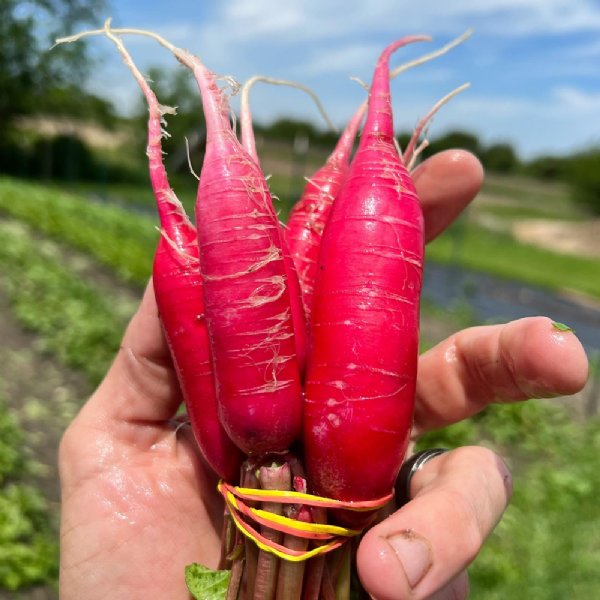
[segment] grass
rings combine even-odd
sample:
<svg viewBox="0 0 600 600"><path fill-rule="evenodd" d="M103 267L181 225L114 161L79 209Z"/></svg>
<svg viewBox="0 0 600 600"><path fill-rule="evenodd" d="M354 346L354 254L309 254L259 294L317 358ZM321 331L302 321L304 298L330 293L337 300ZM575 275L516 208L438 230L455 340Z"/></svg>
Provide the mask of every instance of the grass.
<svg viewBox="0 0 600 600"><path fill-rule="evenodd" d="M486 230L462 219L458 223L428 246L426 259L445 264L453 264L498 276L546 288L555 291L566 290L579 292L600 300L600 260L568 256L517 242L507 234Z"/></svg>
<svg viewBox="0 0 600 600"><path fill-rule="evenodd" d="M159 235L155 228L155 219L148 215L137 214L115 206L86 201L80 197L40 186L6 178L0 178L0 212L22 221L41 233L88 253L104 265L109 267L124 280L142 286L147 282L151 271L152 258Z"/></svg>
<svg viewBox="0 0 600 600"><path fill-rule="evenodd" d="M501 522L470 569L472 597L487 600L498 600L506 598L532 598L550 600L567 598L575 600L598 597L600 589L600 513L597 500L597 491L600 487L600 472L596 466L600 451L600 421L596 419L581 423L574 422L564 408L534 400L523 404L489 407L483 415L433 434L421 441L423 447L483 444L494 448L508 458L515 475L514 497Z"/></svg>
<svg viewBox="0 0 600 600"><path fill-rule="evenodd" d="M15 417L9 410L4 398L0 398L0 589L16 590L38 584L55 583L58 576L58 544L49 506L41 494L30 482L33 466L24 449L24 441L25 435Z"/></svg>
<svg viewBox="0 0 600 600"><path fill-rule="evenodd" d="M558 212L550 212L543 206L534 206L527 204L523 205L509 204L496 204L491 202L487 202L476 209L476 210L483 213L490 214L504 220L531 219L548 219L564 221L575 221L579 222L584 220L584 215L575 212L565 215Z"/></svg>

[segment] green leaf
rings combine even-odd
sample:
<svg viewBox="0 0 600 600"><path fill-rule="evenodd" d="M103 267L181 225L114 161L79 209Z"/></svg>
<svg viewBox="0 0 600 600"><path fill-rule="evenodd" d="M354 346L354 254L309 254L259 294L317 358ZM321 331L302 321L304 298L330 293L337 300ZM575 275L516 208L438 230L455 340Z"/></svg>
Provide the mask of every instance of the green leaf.
<svg viewBox="0 0 600 600"><path fill-rule="evenodd" d="M565 332L572 332L573 330L572 328L567 325L564 324L559 322L553 322L552 324L554 328L560 331Z"/></svg>
<svg viewBox="0 0 600 600"><path fill-rule="evenodd" d="M185 567L185 578L188 589L192 596L197 600L223 600L225 599L230 577L230 570L212 570L197 563L193 563Z"/></svg>

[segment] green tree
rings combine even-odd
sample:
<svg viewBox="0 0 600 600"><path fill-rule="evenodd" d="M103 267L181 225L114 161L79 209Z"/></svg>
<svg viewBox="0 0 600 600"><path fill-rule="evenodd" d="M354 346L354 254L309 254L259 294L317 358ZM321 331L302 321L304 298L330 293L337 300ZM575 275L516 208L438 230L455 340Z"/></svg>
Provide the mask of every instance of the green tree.
<svg viewBox="0 0 600 600"><path fill-rule="evenodd" d="M54 89L64 87L75 81L81 81L90 65L90 57L85 44L65 45L48 51L56 37L70 33L85 24L98 24L105 8L105 0L0 0L0 123L4 124L0 131L5 131L6 125L17 115L39 111L47 94Z"/></svg>
<svg viewBox="0 0 600 600"><path fill-rule="evenodd" d="M519 160L512 146L506 143L497 143L483 149L482 153L480 157L484 166L491 171L499 173L510 173L515 171L519 165Z"/></svg>
<svg viewBox="0 0 600 600"><path fill-rule="evenodd" d="M449 149L458 148L470 151L477 156L481 156L482 151L482 147L477 136L468 132L458 130L448 132L448 133L431 141L430 145L426 149L424 153L426 156L430 156L438 152Z"/></svg>
<svg viewBox="0 0 600 600"><path fill-rule="evenodd" d="M548 155L544 155L535 158L525 165L525 172L535 177L546 180L560 180L565 179L569 160L567 157L560 157Z"/></svg>
<svg viewBox="0 0 600 600"><path fill-rule="evenodd" d="M582 204L595 214L600 214L600 147L596 147L580 153L570 158L567 170L567 177L573 187L574 199Z"/></svg>

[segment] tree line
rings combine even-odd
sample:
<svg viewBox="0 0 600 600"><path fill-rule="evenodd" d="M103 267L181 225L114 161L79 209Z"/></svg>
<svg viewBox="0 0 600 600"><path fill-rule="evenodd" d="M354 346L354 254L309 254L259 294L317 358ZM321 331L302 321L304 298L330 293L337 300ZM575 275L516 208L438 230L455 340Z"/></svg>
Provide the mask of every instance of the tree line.
<svg viewBox="0 0 600 600"><path fill-rule="evenodd" d="M133 141L143 148L145 144L145 124L147 109L141 99L134 117L126 119L118 115L110 102L87 92L72 82L81 82L93 71L96 61L85 42L63 46L47 51L56 37L87 25L97 26L106 10L106 0L31 0L25 3L18 0L3 0L0 4L0 152L0 172L32 177L97 179L99 174L107 181L142 177L142 172L126 168L117 161L111 164L101 159L76 136L60 136L49 138L23 133L16 124L19 117L30 115L66 116L96 123L108 129L131 128ZM531 160L522 160L509 142L486 144L473 132L453 130L431 139L429 146L423 152L423 158L448 148L463 148L476 154L489 172L526 175L550 181L564 181L572 186L574 199L600 215L600 146L589 147L569 156L541 156ZM194 143L201 147L203 120L196 93L188 75L180 70L168 73L153 68L149 73L161 102L178 106L178 116L169 121L170 138L164 141L168 160L175 160L180 164L184 136L195 136ZM312 145L331 149L337 140L336 132L322 130L309 122L288 118L283 118L268 124L256 123L256 132L265 138L291 143L301 135ZM400 147L405 146L411 134L407 132L398 136ZM196 152L196 163L202 157Z"/></svg>

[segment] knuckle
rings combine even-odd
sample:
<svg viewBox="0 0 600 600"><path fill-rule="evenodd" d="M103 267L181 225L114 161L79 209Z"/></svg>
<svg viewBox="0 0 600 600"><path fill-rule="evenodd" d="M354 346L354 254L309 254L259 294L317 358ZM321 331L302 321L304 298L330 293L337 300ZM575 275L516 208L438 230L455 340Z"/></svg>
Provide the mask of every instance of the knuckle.
<svg viewBox="0 0 600 600"><path fill-rule="evenodd" d="M463 525L462 547L465 557L472 561L479 551L484 541L498 521L508 503L512 489L512 479L508 468L502 459L492 450L482 447L464 447L452 452L452 463L448 461L448 486L452 491L452 506L457 518Z"/></svg>
<svg viewBox="0 0 600 600"><path fill-rule="evenodd" d="M469 473L480 480L481 488L488 493L478 495L483 499L487 499L492 509L496 510L505 507L512 494L512 476L506 462L496 453L491 449L481 446L465 446L457 449L452 452L454 462L452 466ZM497 506L497 502L501 502L501 506Z"/></svg>
<svg viewBox="0 0 600 600"><path fill-rule="evenodd" d="M480 551L484 541L485 537L478 508L469 494L458 488L449 488L445 490L447 506L452 508L452 521L456 530L461 534L456 536L456 551L459 552L462 560L466 564L470 564L476 557Z"/></svg>

